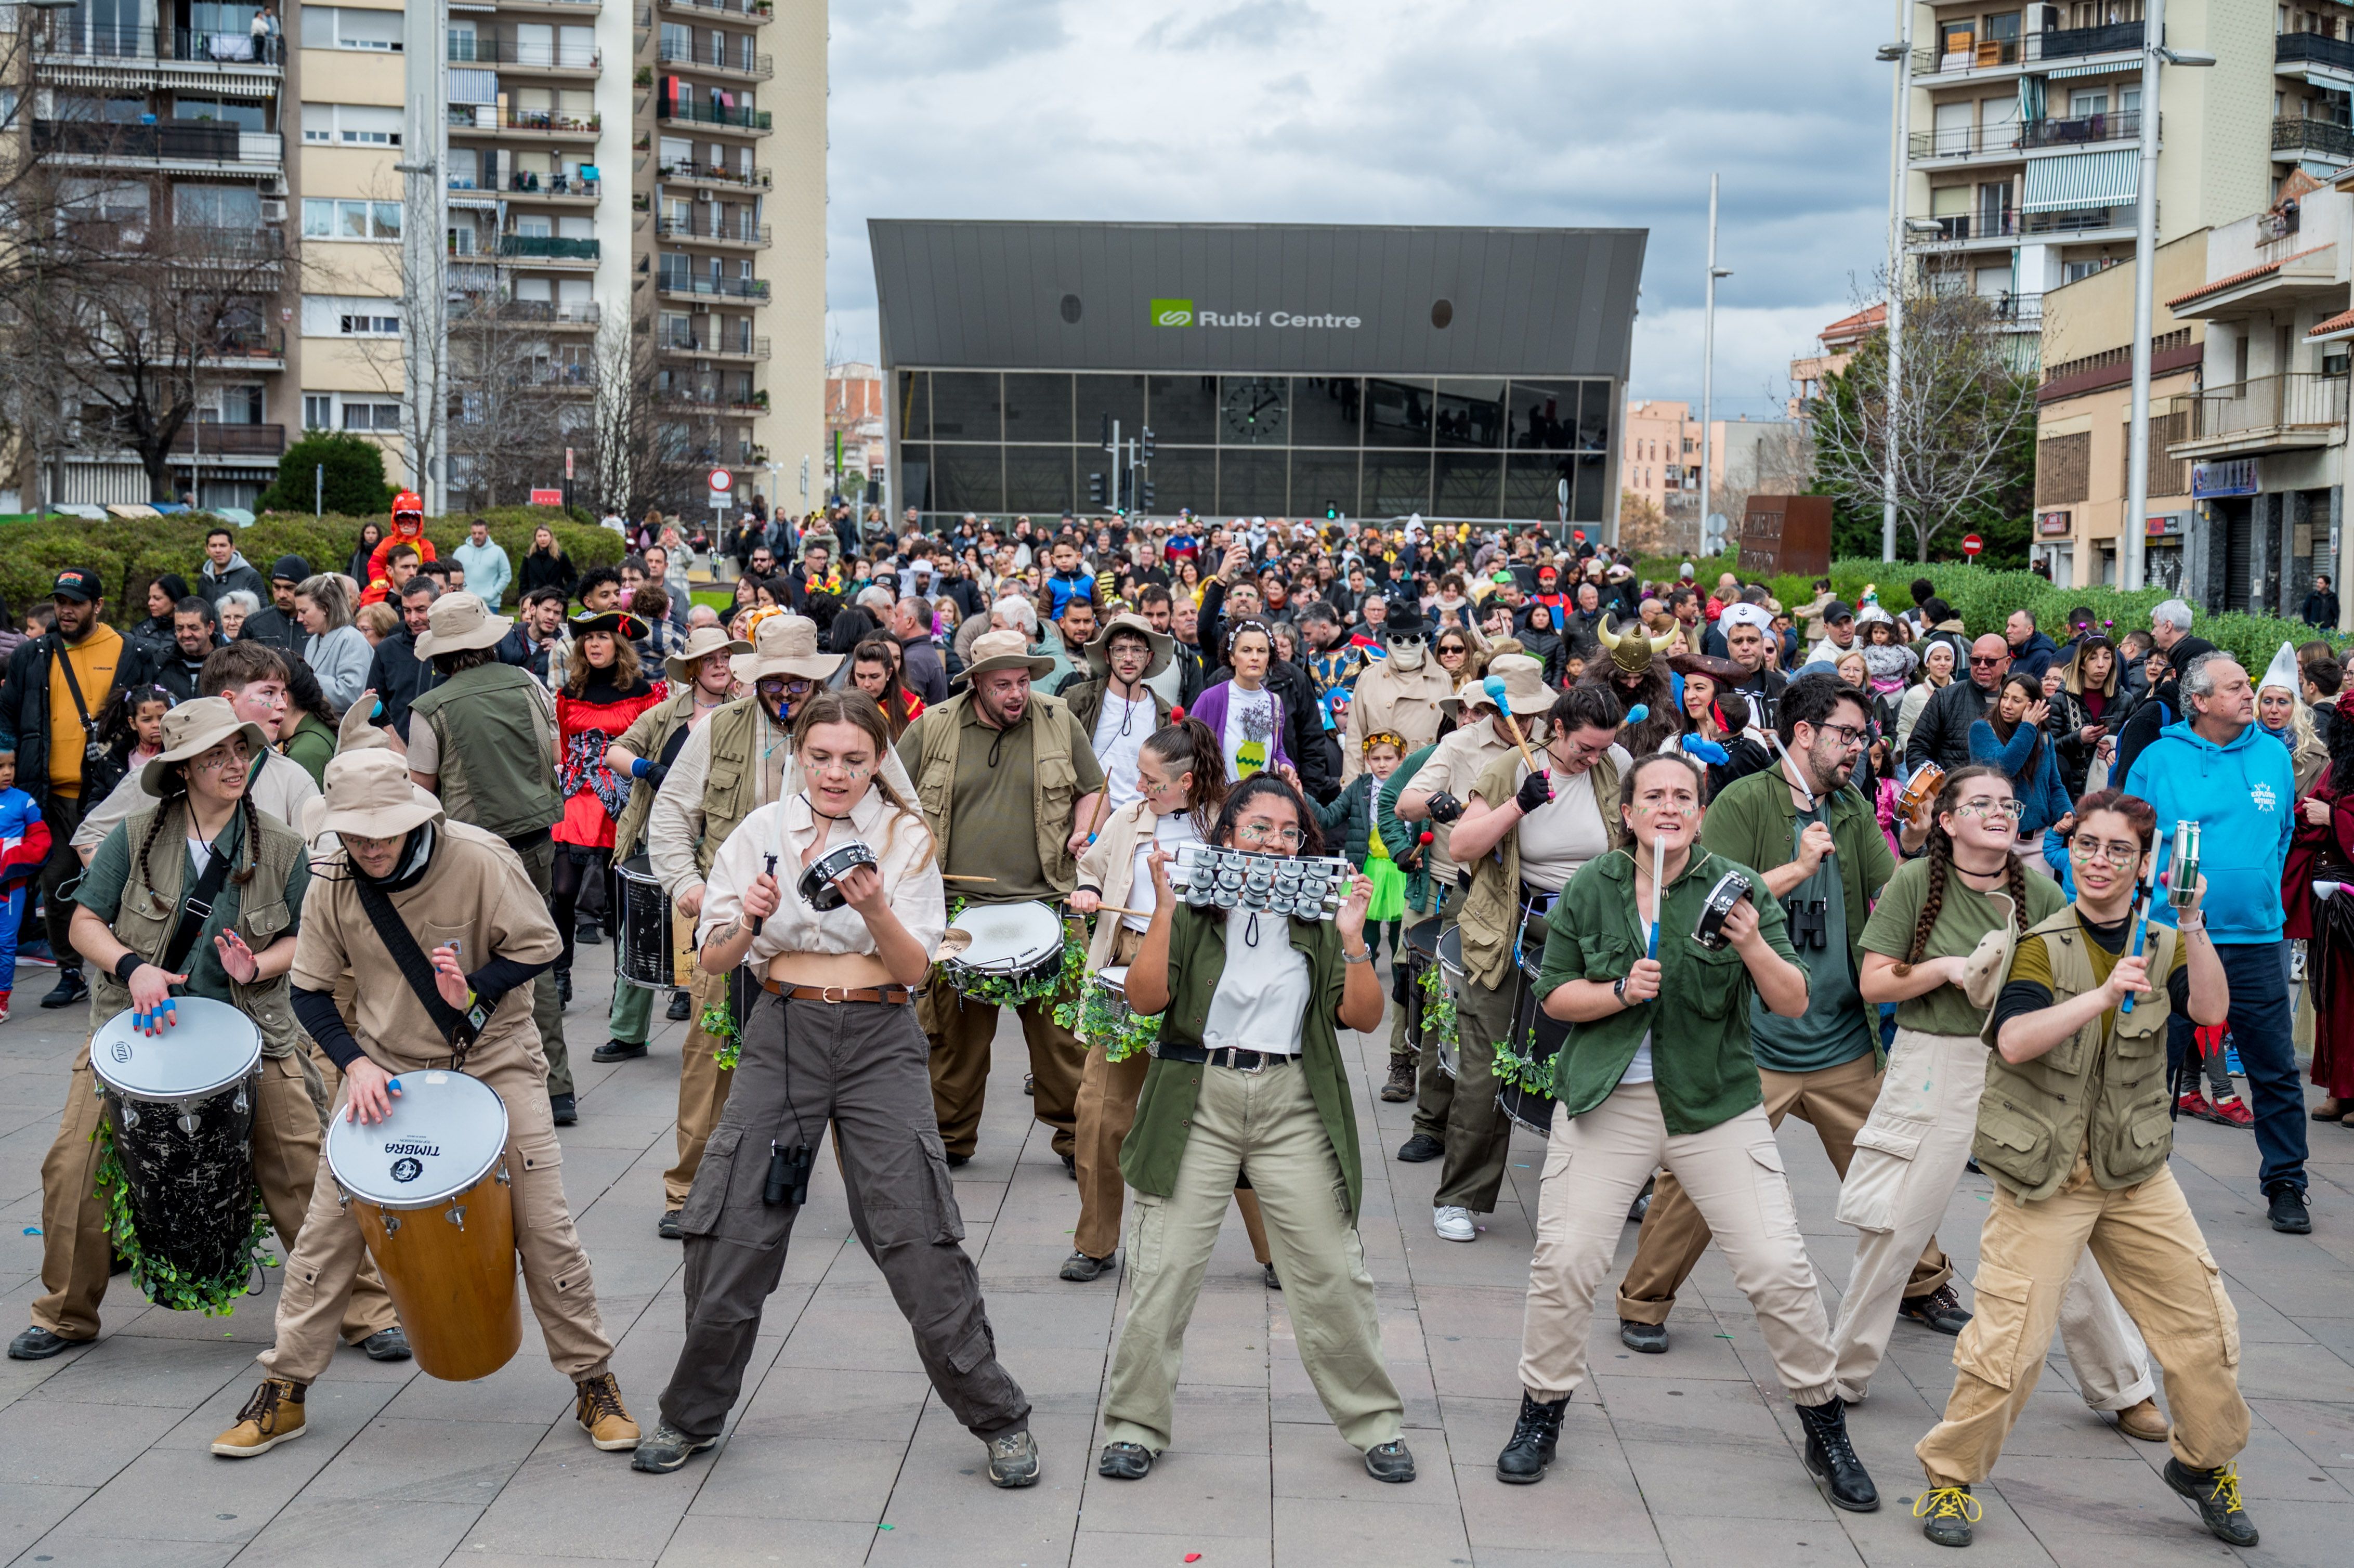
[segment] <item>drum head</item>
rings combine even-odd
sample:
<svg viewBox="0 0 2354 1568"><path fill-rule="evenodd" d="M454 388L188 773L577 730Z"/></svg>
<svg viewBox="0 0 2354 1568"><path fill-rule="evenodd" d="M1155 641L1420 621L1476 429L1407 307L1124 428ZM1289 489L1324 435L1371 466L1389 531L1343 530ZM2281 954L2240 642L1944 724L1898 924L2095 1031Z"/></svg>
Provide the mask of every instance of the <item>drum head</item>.
<svg viewBox="0 0 2354 1568"><path fill-rule="evenodd" d="M206 1095L234 1083L252 1070L260 1057L261 1035L251 1020L233 1006L199 997L174 997L175 1023L152 1040L133 1027L133 1010L122 1011L99 1030L90 1042L90 1060L93 1072L110 1089L134 1099L169 1101Z"/></svg>
<svg viewBox="0 0 2354 1568"><path fill-rule="evenodd" d="M970 932L973 941L956 961L967 968L980 969L1013 969L1028 966L1062 947L1062 924L1048 906L1036 901L1008 905L968 906L949 927Z"/></svg>
<svg viewBox="0 0 2354 1568"><path fill-rule="evenodd" d="M1439 939L1437 950L1440 966L1450 974L1460 976L1465 973L1460 926L1448 928Z"/></svg>
<svg viewBox="0 0 2354 1568"><path fill-rule="evenodd" d="M1437 921L1428 921L1410 928L1405 935L1409 950L1424 955L1427 959L1436 957L1440 934Z"/></svg>
<svg viewBox="0 0 2354 1568"><path fill-rule="evenodd" d="M1129 971L1128 967L1123 965L1106 968L1097 971L1092 979L1099 988L1125 999L1125 978Z"/></svg>
<svg viewBox="0 0 2354 1568"><path fill-rule="evenodd" d="M385 1208L404 1210L433 1206L472 1187L499 1160L509 1132L506 1107L498 1094L480 1080L455 1071L433 1070L401 1074L391 1113L383 1122L366 1126L337 1110L325 1139L326 1158L335 1180L350 1194Z"/></svg>

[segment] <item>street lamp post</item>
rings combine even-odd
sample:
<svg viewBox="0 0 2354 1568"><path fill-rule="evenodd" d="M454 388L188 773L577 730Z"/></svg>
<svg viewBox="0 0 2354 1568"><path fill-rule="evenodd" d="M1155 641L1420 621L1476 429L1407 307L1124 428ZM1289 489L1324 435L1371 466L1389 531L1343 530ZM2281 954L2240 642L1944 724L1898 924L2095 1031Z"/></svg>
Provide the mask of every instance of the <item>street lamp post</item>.
<svg viewBox="0 0 2354 1568"><path fill-rule="evenodd" d="M2149 449L2149 396L2157 209L2156 178L2158 151L2158 97L2161 63L2190 67L2213 67L2217 59L2211 54L2169 50L2164 44L2164 0L2148 0L2142 65L2132 351L2132 376L2127 487L2125 514L2119 520L2119 586L2128 591L2142 588L2146 563L2147 466Z"/></svg>
<svg viewBox="0 0 2354 1568"><path fill-rule="evenodd" d="M1708 255L1704 311L1703 369L1699 520L1700 548L1704 551L1711 541L1712 400L1713 317L1717 281L1733 273L1717 266L1718 197L1719 175L1712 174L1710 190Z"/></svg>
<svg viewBox="0 0 2354 1568"><path fill-rule="evenodd" d="M1908 188L1911 90L1910 79L1914 33L1914 0L1897 0L1901 18L1899 41L1878 48L1876 58L1897 66L1896 120L1892 174L1885 318L1887 361L1883 400L1882 558L1895 559L1898 509L1897 484L1898 444L1896 409L1901 383L1903 316L1904 286L1903 238L1910 226L1903 211Z"/></svg>

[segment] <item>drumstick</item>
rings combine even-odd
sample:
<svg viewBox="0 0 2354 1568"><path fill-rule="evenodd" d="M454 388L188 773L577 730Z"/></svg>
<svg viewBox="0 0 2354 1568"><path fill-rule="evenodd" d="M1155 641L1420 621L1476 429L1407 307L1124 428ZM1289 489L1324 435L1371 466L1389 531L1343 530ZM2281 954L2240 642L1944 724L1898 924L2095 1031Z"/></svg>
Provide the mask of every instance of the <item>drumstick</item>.
<svg viewBox="0 0 2354 1568"><path fill-rule="evenodd" d="M1096 913L1108 913L1122 916L1130 916L1150 920L1155 915L1153 910L1137 909L1108 905L1099 905Z"/></svg>
<svg viewBox="0 0 2354 1568"><path fill-rule="evenodd" d="M999 879L991 876L943 874L942 880L947 881L986 883L993 883Z"/></svg>
<svg viewBox="0 0 2354 1568"><path fill-rule="evenodd" d="M1507 688L1501 677L1489 676L1482 681L1482 692L1494 701L1530 771L1533 773L1541 771L1536 763L1508 703Z"/></svg>
<svg viewBox="0 0 2354 1568"><path fill-rule="evenodd" d="M773 878L779 857L773 853L764 855L766 874ZM751 918L749 929L752 935L756 937L760 934L764 921L762 916L755 916Z"/></svg>
<svg viewBox="0 0 2354 1568"><path fill-rule="evenodd" d="M1664 836L1655 837L1653 860L1654 902L1653 917L1649 937L1649 958L1657 960L1659 948L1659 935L1664 904L1663 870L1666 847Z"/></svg>
<svg viewBox="0 0 2354 1568"><path fill-rule="evenodd" d="M2150 857L2149 870L2141 886L2136 890L2137 918L2130 956L2138 958L2143 955L2147 928L2154 903L2156 884L2158 874L2158 857L2154 853ZM2133 1011L2135 997L2130 992L2121 1002L2120 1012L2127 1015Z"/></svg>

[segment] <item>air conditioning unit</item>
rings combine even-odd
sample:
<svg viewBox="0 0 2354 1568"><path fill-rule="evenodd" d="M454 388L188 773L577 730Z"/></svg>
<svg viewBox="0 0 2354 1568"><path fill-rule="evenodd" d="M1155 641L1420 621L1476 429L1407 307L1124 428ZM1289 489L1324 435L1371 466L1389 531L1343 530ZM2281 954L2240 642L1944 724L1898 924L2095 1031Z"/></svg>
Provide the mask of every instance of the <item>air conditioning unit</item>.
<svg viewBox="0 0 2354 1568"><path fill-rule="evenodd" d="M263 198L260 204L261 219L266 222L284 222L288 216L288 202L282 198Z"/></svg>

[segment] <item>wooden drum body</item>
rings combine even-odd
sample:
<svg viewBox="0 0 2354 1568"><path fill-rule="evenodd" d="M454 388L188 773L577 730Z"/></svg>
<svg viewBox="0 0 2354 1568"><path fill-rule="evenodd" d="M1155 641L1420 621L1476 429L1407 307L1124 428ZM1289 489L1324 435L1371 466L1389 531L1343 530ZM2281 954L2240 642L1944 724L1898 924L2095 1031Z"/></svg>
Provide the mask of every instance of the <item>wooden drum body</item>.
<svg viewBox="0 0 2354 1568"><path fill-rule="evenodd" d="M402 1075L392 1115L370 1127L336 1114L326 1140L329 1167L382 1275L420 1369L443 1381L469 1381L487 1376L511 1360L521 1342L514 1194L504 1155L508 1122L504 1102L488 1086L462 1073L440 1070Z"/></svg>

